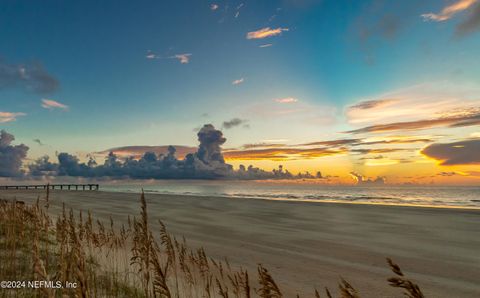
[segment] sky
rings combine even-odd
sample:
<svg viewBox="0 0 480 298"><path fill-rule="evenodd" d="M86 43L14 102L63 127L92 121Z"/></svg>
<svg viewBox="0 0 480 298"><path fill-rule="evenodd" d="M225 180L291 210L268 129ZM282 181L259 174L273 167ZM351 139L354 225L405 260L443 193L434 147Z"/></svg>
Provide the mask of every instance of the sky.
<svg viewBox="0 0 480 298"><path fill-rule="evenodd" d="M222 146L226 161L236 167L251 164L268 170L283 165L292 172L320 170L344 182L355 181L355 174L364 177L385 177L391 183L479 184L480 179L480 6L479 0L381 1L285 0L273 1L20 1L2 0L0 16L0 127L16 137L15 144L24 144L29 147L25 164L45 155L53 157L59 152L69 152L83 159L92 154L102 160L101 153L127 146L155 146L178 145L193 148L197 146L197 132L205 124L213 124L228 139Z"/></svg>

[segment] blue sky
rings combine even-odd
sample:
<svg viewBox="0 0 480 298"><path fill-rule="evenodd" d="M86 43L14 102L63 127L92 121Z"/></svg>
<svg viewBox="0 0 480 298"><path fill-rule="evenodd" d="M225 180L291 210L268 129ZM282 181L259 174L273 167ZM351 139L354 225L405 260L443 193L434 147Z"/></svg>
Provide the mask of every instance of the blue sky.
<svg viewBox="0 0 480 298"><path fill-rule="evenodd" d="M194 128L206 123L212 123L219 127L226 121L236 118L243 120L243 125L223 131L228 140L226 148L276 139L297 143L343 137L340 132L356 128L345 112L351 105L424 84L460 86L452 92L461 97L469 90L477 89L480 76L480 35L475 22L465 34L457 33L463 23L475 18L476 0L432 1L331 1L327 0L239 1L177 1L2 1L0 13L0 56L6 64L15 66L40 62L45 72L58 80L59 88L43 93L12 86L0 88L0 112L24 113L0 125L31 147L32 158L57 151L89 152L127 145L196 145ZM260 39L248 39L246 34L265 28L280 30L280 34ZM51 99L69 108L42 108L41 99ZM284 98L296 99L287 109L278 107ZM441 11L461 2L466 5L452 13ZM480 99L475 91L469 91L468 100ZM38 139L49 146L38 146L32 139ZM189 63L181 63L179 55L185 55ZM434 16L421 16L430 13Z"/></svg>

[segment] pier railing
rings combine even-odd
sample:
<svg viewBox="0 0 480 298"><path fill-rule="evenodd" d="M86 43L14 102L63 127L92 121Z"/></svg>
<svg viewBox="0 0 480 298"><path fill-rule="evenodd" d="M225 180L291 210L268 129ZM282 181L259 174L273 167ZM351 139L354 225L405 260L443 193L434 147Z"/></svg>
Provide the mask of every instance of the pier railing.
<svg viewBox="0 0 480 298"><path fill-rule="evenodd" d="M47 184L43 185L8 185L0 186L0 190L21 190L42 189L47 190L45 189L58 190L77 190L75 191L81 190L85 191L86 190L92 191L93 190L99 190L99 184Z"/></svg>

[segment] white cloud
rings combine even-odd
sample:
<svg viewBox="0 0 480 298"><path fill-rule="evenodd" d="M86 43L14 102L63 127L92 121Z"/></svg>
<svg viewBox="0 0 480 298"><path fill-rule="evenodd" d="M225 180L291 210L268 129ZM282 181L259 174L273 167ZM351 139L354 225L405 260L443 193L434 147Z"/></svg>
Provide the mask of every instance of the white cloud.
<svg viewBox="0 0 480 298"><path fill-rule="evenodd" d="M145 57L148 59L159 59L160 57L151 51L147 51L147 53Z"/></svg>
<svg viewBox="0 0 480 298"><path fill-rule="evenodd" d="M4 123L16 121L16 118L20 116L24 116L27 114L23 113L3 112L2 112L0 110L0 123Z"/></svg>
<svg viewBox="0 0 480 298"><path fill-rule="evenodd" d="M210 5L210 9L213 11L217 10L219 7L219 5L214 3L215 4L212 4Z"/></svg>
<svg viewBox="0 0 480 298"><path fill-rule="evenodd" d="M232 83L232 85L238 85L243 83L244 82L244 78L239 78L241 79L234 80Z"/></svg>
<svg viewBox="0 0 480 298"><path fill-rule="evenodd" d="M146 55L146 59L151 59L149 60L158 59L176 59L182 64L188 64L190 61L190 56L193 56L191 55L193 54L189 53L176 54L172 56L167 56L161 57L163 56L158 55L153 52L149 50Z"/></svg>
<svg viewBox="0 0 480 298"><path fill-rule="evenodd" d="M42 104L40 105L44 108L49 109L57 109L68 110L68 106L54 100L48 99L42 99Z"/></svg>
<svg viewBox="0 0 480 298"><path fill-rule="evenodd" d="M286 97L288 98L279 98L274 100L275 102L285 104L295 103L299 101L298 100L297 98L290 97Z"/></svg>
<svg viewBox="0 0 480 298"><path fill-rule="evenodd" d="M476 3L479 1L477 0L459 0L454 3L443 8L441 12L437 14L433 13L422 14L421 16L426 20L429 21L435 21L439 22L444 21L451 19L454 15L470 8Z"/></svg>
<svg viewBox="0 0 480 298"><path fill-rule="evenodd" d="M282 34L283 31L289 31L289 29L288 28L284 28L278 27L280 28L273 29L269 27L265 27L256 31L248 32L246 38L249 39L262 39Z"/></svg>
<svg viewBox="0 0 480 298"><path fill-rule="evenodd" d="M187 53L183 54L177 54L169 58L171 58L178 59L181 64L188 64L190 61L190 56L193 54Z"/></svg>
<svg viewBox="0 0 480 298"><path fill-rule="evenodd" d="M273 44L269 43L270 44L265 44L258 46L261 48L271 47Z"/></svg>

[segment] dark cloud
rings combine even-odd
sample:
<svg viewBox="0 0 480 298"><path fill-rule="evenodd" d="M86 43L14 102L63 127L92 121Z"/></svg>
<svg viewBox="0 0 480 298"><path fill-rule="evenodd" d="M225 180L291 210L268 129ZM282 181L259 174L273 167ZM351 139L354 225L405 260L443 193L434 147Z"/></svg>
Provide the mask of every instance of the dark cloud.
<svg viewBox="0 0 480 298"><path fill-rule="evenodd" d="M100 155L104 156L112 152L119 158L133 157L137 159L141 158L145 153L150 152L155 154L161 156L168 154L168 150L169 146L126 146L122 147L118 147L109 149L104 151L96 152L95 155ZM184 158L187 154L191 153L195 153L197 149L196 147L182 146L175 145L176 151L176 155L180 158ZM201 128L199 128L194 131L198 132Z"/></svg>
<svg viewBox="0 0 480 298"><path fill-rule="evenodd" d="M375 0L366 5L365 8L357 18L353 21L352 26L355 36L359 43L361 49L365 55L366 62L370 64L374 63L375 50L382 42L396 39L400 32L415 21L423 4L422 1L410 0L399 1Z"/></svg>
<svg viewBox="0 0 480 298"><path fill-rule="evenodd" d="M378 156L368 157L363 157L358 160L380 160L386 158L382 155L376 155Z"/></svg>
<svg viewBox="0 0 480 298"><path fill-rule="evenodd" d="M324 148L325 147L317 148L302 149L300 148L290 148L281 147L277 148L270 148L250 150L233 150L225 152L225 156L229 159L257 160L275 160L279 161L287 159L291 160L300 159L318 158L319 157L329 156L347 153L346 149L338 148L340 149Z"/></svg>
<svg viewBox="0 0 480 298"><path fill-rule="evenodd" d="M248 126L247 122L249 121L245 120L238 118L234 118L228 121L224 121L221 128L228 129L242 125L247 126Z"/></svg>
<svg viewBox="0 0 480 298"><path fill-rule="evenodd" d="M473 10L464 21L459 24L456 28L456 33L455 31L456 36L460 37L465 36L474 32L480 29L480 3L473 8Z"/></svg>
<svg viewBox="0 0 480 298"><path fill-rule="evenodd" d="M298 146L325 146L329 147L350 146L363 146L385 144L404 144L419 143L423 143L432 142L432 139L424 138L394 138L382 140L374 141L364 141L364 139L357 138L355 139L340 139L336 140L320 141L295 145Z"/></svg>
<svg viewBox="0 0 480 298"><path fill-rule="evenodd" d="M370 109L378 107L384 106L390 103L396 102L398 100L392 99L380 99L378 100L371 100L363 101L355 105L349 107L350 110L359 109L363 110Z"/></svg>
<svg viewBox="0 0 480 298"><path fill-rule="evenodd" d="M378 31L384 38L391 39L395 38L402 25L401 20L402 19L398 17L393 14L384 14L379 20L377 24L378 28Z"/></svg>
<svg viewBox="0 0 480 298"><path fill-rule="evenodd" d="M76 156L66 153L60 153L57 155L58 163L54 163L50 161L48 156L44 156L38 159L33 163L28 166L30 176L62 176L85 177L92 177L96 176L95 169L91 166L95 165L90 162L86 163L80 163L78 158Z"/></svg>
<svg viewBox="0 0 480 298"><path fill-rule="evenodd" d="M47 156L43 156L35 161L35 163L31 164L28 166L29 170L29 174L33 176L45 176L56 175L58 171L58 164L57 164L50 162L49 157Z"/></svg>
<svg viewBox="0 0 480 298"><path fill-rule="evenodd" d="M443 126L450 127L460 127L469 126L480 125L480 111L459 116L447 117L432 119L403 122L399 122L386 124L374 125L366 127L359 129L348 131L346 133L358 134L363 133L376 133L392 131L405 130L417 130L426 129Z"/></svg>
<svg viewBox="0 0 480 298"><path fill-rule="evenodd" d="M458 175L458 173L456 172L450 171L452 172L441 172L436 175L438 176L449 177Z"/></svg>
<svg viewBox="0 0 480 298"><path fill-rule="evenodd" d="M58 175L61 176L88 176L86 177L94 176L93 170L94 169L83 163L79 164L79 159L75 156L71 155L67 153L58 153Z"/></svg>
<svg viewBox="0 0 480 298"><path fill-rule="evenodd" d="M34 139L33 141L39 145L42 146L44 145L41 141L40 139Z"/></svg>
<svg viewBox="0 0 480 298"><path fill-rule="evenodd" d="M201 160L205 162L214 161L224 162L223 156L221 152L221 146L226 142L226 138L223 137L223 133L219 130L215 129L214 125L208 124L203 126L200 130L197 135L200 143L198 150L197 155Z"/></svg>
<svg viewBox="0 0 480 298"><path fill-rule="evenodd" d="M450 143L443 143L433 144L428 146L421 151L421 153L428 157L432 158L440 162L441 165L473 165L480 164L480 139L475 139L471 140L467 140L458 142Z"/></svg>
<svg viewBox="0 0 480 298"><path fill-rule="evenodd" d="M9 64L4 61L0 60L0 89L15 88L21 88L39 94L48 94L57 90L59 83L57 79L47 72L41 64L37 62L24 64Z"/></svg>
<svg viewBox="0 0 480 298"><path fill-rule="evenodd" d="M369 162L371 161L375 161L379 162L384 161L388 163L388 164L393 163L393 164L397 163L401 163L403 164L407 163L411 163L413 160L406 158L394 158L394 159L386 157L381 155L376 155L378 156L366 156L358 159L361 161ZM363 163L359 163L357 164L361 164ZM382 163L378 164L381 165L381 164Z"/></svg>
<svg viewBox="0 0 480 298"><path fill-rule="evenodd" d="M286 146L286 144L276 143L267 143L264 142L260 143L244 144L242 147L242 149L248 149L265 148L271 148L282 147Z"/></svg>
<svg viewBox="0 0 480 298"><path fill-rule="evenodd" d="M130 157L121 159L112 151L107 155L103 164L99 166L91 156L87 163L81 163L76 156L66 153L58 153L58 163L51 163L47 157L42 157L29 166L31 176L58 176L132 178L137 179L214 179L218 178L227 179L271 179L322 178L321 172L315 175L304 173L293 175L281 167L270 172L251 166L242 166L236 172L231 165L226 163L223 155L221 146L225 143L226 139L221 131L216 129L212 124L206 124L197 133L199 145L196 151L186 153L183 159L177 159L177 149L173 146L136 146L116 148L116 152L120 152L125 154L132 153ZM149 149L138 158L132 156ZM151 152L160 149L162 153ZM184 147L190 151L190 147Z"/></svg>
<svg viewBox="0 0 480 298"><path fill-rule="evenodd" d="M353 146L360 145L369 145L388 144L405 144L420 143L424 143L433 142L433 140L428 138L424 138L410 139L406 138L408 139L393 139L374 141L370 141L354 144L353 145Z"/></svg>
<svg viewBox="0 0 480 298"><path fill-rule="evenodd" d="M29 148L23 144L19 145L12 145L12 143L15 139L13 135L6 132L3 129L0 133L0 177L15 177L23 175L23 171L21 169L22 164L27 155Z"/></svg>
<svg viewBox="0 0 480 298"><path fill-rule="evenodd" d="M226 142L226 138L223 137L223 133L219 130L215 129L214 125L208 124L203 126L197 135L200 143L197 153L193 155L187 155L187 159L192 160L194 165L201 171L207 171L215 174L216 175L227 175L232 169L231 165L226 164L223 156L221 146Z"/></svg>

